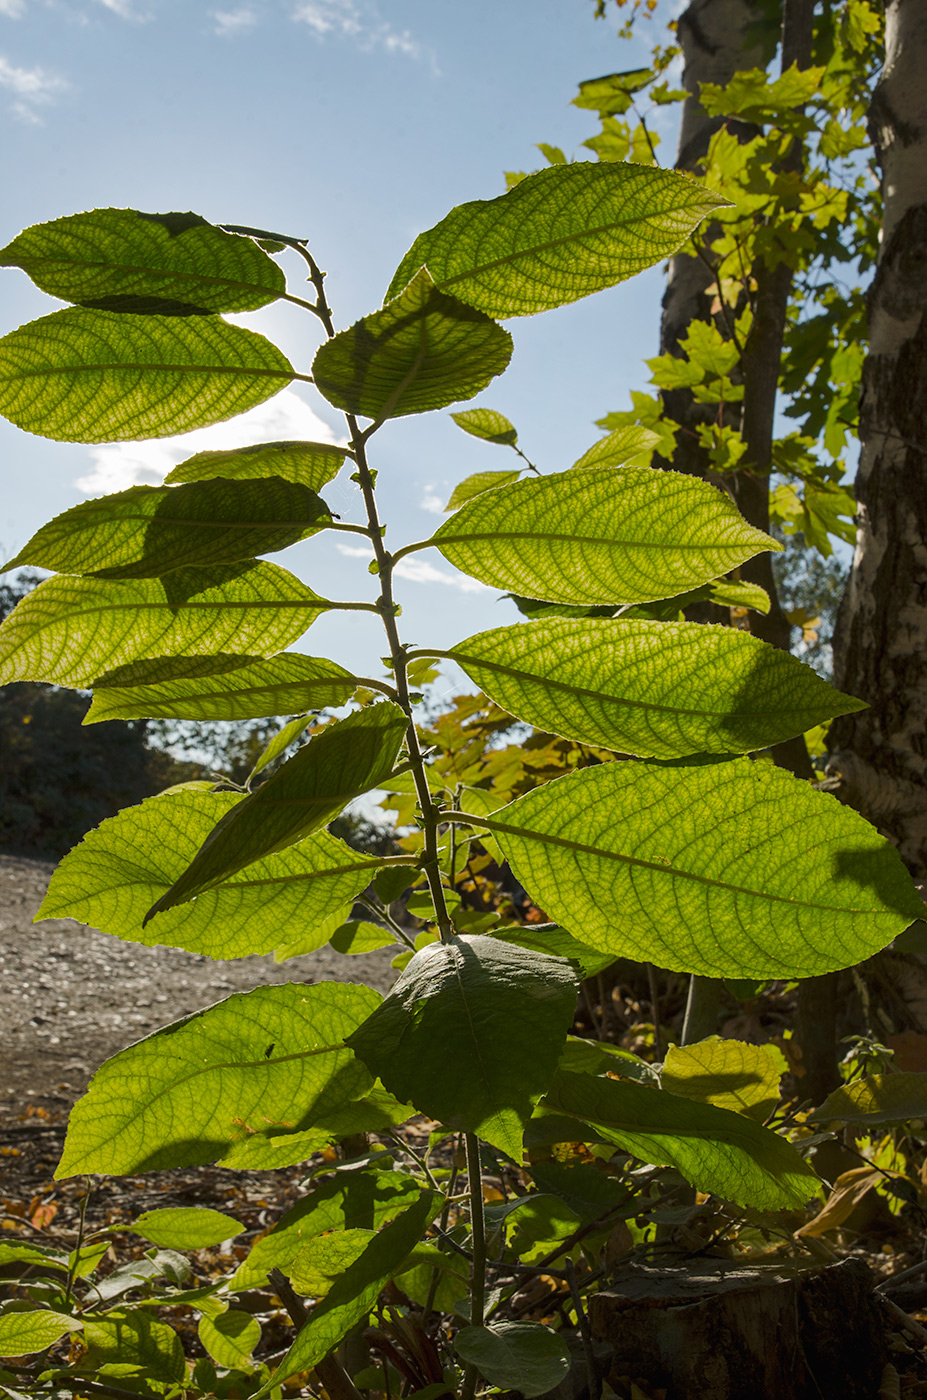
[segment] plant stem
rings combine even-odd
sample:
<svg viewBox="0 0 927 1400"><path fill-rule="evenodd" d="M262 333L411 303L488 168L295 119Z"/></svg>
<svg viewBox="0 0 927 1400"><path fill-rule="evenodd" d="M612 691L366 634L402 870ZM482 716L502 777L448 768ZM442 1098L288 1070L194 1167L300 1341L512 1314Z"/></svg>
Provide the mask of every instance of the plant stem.
<svg viewBox="0 0 927 1400"><path fill-rule="evenodd" d="M581 1337L590 1400L599 1400L601 1393L601 1385L595 1363L591 1331L575 1276L575 1271L572 1260L566 1260L566 1275Z"/></svg>
<svg viewBox="0 0 927 1400"><path fill-rule="evenodd" d="M721 982L714 978L693 974L690 979L688 997L682 1031L681 1044L687 1046L715 1034L721 997Z"/></svg>
<svg viewBox="0 0 927 1400"><path fill-rule="evenodd" d="M393 596L393 577L394 557L385 547L376 501L374 479L367 459L366 442L378 423L366 430L361 429L354 414L346 412L345 416L357 469L355 479L360 487L367 514L367 528L372 542L381 584L381 595L373 609L380 614L387 637L395 680L396 702L408 718L407 739L410 765L421 811L424 845L421 867L427 879L434 906L441 942L451 939L453 932L445 899L439 863L438 842L439 809L433 800L428 785L423 756L415 725L407 678L407 656L400 639L396 622L396 607ZM324 287L324 275L307 249L293 242L292 247L306 260L317 296L316 312L330 338L334 338L335 330ZM370 609L371 605L354 605Z"/></svg>
<svg viewBox="0 0 927 1400"><path fill-rule="evenodd" d="M478 1138L473 1133L465 1133L465 1141L470 1205L472 1261L471 1280L471 1326L483 1326L485 1299L486 1256L485 1226ZM477 1367L471 1363L466 1366L460 1400L473 1400L478 1376Z"/></svg>
<svg viewBox="0 0 927 1400"><path fill-rule="evenodd" d="M315 1373L332 1400L363 1400L361 1394L338 1360L333 1350L314 1367ZM299 1332L309 1319L309 1314L302 1299L296 1293L287 1277L277 1267L269 1271L268 1278L288 1314L295 1329Z"/></svg>

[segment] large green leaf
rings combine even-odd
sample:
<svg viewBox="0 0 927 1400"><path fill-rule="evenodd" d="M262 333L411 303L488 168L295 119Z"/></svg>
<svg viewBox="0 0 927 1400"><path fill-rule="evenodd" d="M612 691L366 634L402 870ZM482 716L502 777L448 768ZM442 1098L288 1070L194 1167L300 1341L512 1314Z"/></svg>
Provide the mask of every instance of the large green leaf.
<svg viewBox="0 0 927 1400"><path fill-rule="evenodd" d="M441 653L458 663L474 683L504 710L544 731L642 757L673 758L704 752L718 753L754 751L801 733L832 716L865 708L864 703L835 690L793 657L741 631L728 627L626 620L549 618L480 633Z"/></svg>
<svg viewBox="0 0 927 1400"><path fill-rule="evenodd" d="M317 985L283 984L236 995L163 1028L105 1062L92 1079L89 1090L72 1111L62 1158L55 1175L60 1178L87 1171L114 1175L195 1165L226 1159L239 1141L305 1132L326 1115L361 1098L373 1084L370 1075L342 1042L380 1002L379 993L353 984L325 983Z"/></svg>
<svg viewBox="0 0 927 1400"><path fill-rule="evenodd" d="M183 315L254 310L278 298L287 289L283 272L251 239L224 232L193 213L152 215L128 209L106 208L60 218L27 228L0 252L0 266L22 267L40 289L63 300L116 312Z"/></svg>
<svg viewBox="0 0 927 1400"><path fill-rule="evenodd" d="M241 720L344 705L357 685L356 678L335 662L298 653L284 653L267 658L222 654L202 657L182 656L130 662L96 679L93 703L83 722L89 724L114 718L134 719L163 717L205 720Z"/></svg>
<svg viewBox="0 0 927 1400"><path fill-rule="evenodd" d="M421 1112L448 1125L474 1132L521 1162L523 1127L549 1082L574 1014L578 978L570 963L482 936L462 936L424 947L411 960L386 999L348 1042L365 1064L401 1100L410 1102Z"/></svg>
<svg viewBox="0 0 927 1400"><path fill-rule="evenodd" d="M668 1049L661 1076L663 1089L687 1098L744 1114L762 1122L778 1104L780 1071L768 1047L712 1036L686 1047L672 1046Z"/></svg>
<svg viewBox="0 0 927 1400"><path fill-rule="evenodd" d="M788 1141L741 1114L631 1082L560 1071L545 1100L545 1106L594 1124L608 1139L642 1161L676 1168L694 1187L740 1204L766 1210L802 1207L817 1191L819 1180Z"/></svg>
<svg viewBox="0 0 927 1400"><path fill-rule="evenodd" d="M352 850L324 830L226 877L217 887L143 925L145 913L185 871L218 821L243 800L234 794L185 791L152 798L122 811L93 830L59 863L35 919L68 918L132 942L178 947L224 960L270 952L297 938L311 947L311 934L369 883L378 867L376 859Z"/></svg>
<svg viewBox="0 0 927 1400"><path fill-rule="evenodd" d="M199 1206L192 1207L157 1208L145 1211L131 1223L132 1232L160 1247L184 1250L197 1250L217 1245L242 1233L247 1228L240 1221L219 1211Z"/></svg>
<svg viewBox="0 0 927 1400"><path fill-rule="evenodd" d="M179 1335L173 1327L144 1308L110 1309L105 1313L88 1313L85 1321L83 1339L88 1349L82 1364L96 1374L103 1365L138 1367L136 1374L157 1383L176 1384L183 1381L187 1374L182 1343Z"/></svg>
<svg viewBox="0 0 927 1400"><path fill-rule="evenodd" d="M571 302L624 280L672 254L706 214L727 201L687 177L667 171L633 165L578 162L551 167L526 177L503 196L459 205L430 230L420 235L402 260L386 295L393 298L424 265L440 288L496 317L528 315Z"/></svg>
<svg viewBox="0 0 927 1400"><path fill-rule="evenodd" d="M146 918L184 903L225 881L229 876L260 859L283 850L318 830L355 798L388 778L409 722L397 705L382 701L325 728L274 773L272 777L219 820L186 870L151 908Z"/></svg>
<svg viewBox="0 0 927 1400"><path fill-rule="evenodd" d="M572 604L636 603L672 596L723 574L762 550L782 548L746 523L726 496L702 480L678 473L626 467L618 469L598 468L525 479L470 500L432 536L432 542L451 563L482 582L529 598Z"/></svg>
<svg viewBox="0 0 927 1400"><path fill-rule="evenodd" d="M812 1116L818 1122L843 1122L863 1127L899 1123L914 1119L927 1121L927 1072L899 1072L890 1074L868 1076L844 1085L832 1092Z"/></svg>
<svg viewBox="0 0 927 1400"><path fill-rule="evenodd" d="M507 367L513 350L510 334L481 312L437 290L427 272L422 269L405 289L381 310L365 317L321 346L312 365L316 387L337 407L375 420L430 411L475 395Z"/></svg>
<svg viewBox="0 0 927 1400"><path fill-rule="evenodd" d="M453 1346L461 1359L477 1367L480 1374L492 1385L505 1390L513 1390L529 1399L555 1389L566 1378L571 1366L570 1352L562 1338L540 1323L495 1322L487 1326L466 1326L458 1332Z"/></svg>
<svg viewBox="0 0 927 1400"><path fill-rule="evenodd" d="M240 480L280 477L317 491L336 476L347 454L347 449L332 444L296 441L284 441L232 449L203 451L183 461L166 475L164 483L169 485L220 478Z"/></svg>
<svg viewBox="0 0 927 1400"><path fill-rule="evenodd" d="M473 474L461 481L454 489L445 507L446 511L456 510L467 501L484 492L494 488L507 485L517 480L521 474L520 468L512 470L493 470Z"/></svg>
<svg viewBox="0 0 927 1400"><path fill-rule="evenodd" d="M329 508L313 490L279 478L256 481L217 480L174 487L140 485L74 506L42 527L6 567L10 570L28 564L65 573L80 574L92 573L115 578L156 578L182 567L221 565L280 550L332 523Z"/></svg>
<svg viewBox="0 0 927 1400"><path fill-rule="evenodd" d="M267 400L290 382L296 374L286 357L262 336L214 317L123 316L118 313L68 308L21 327L0 340L0 413L20 428L54 440L74 442L109 442L164 437L226 420Z"/></svg>
<svg viewBox="0 0 927 1400"><path fill-rule="evenodd" d="M559 958L564 958L575 962L583 978L594 977L615 961L612 955L587 946L562 929L552 925L526 925L503 925L492 931L490 936L515 945Z"/></svg>
<svg viewBox="0 0 927 1400"><path fill-rule="evenodd" d="M918 894L894 847L854 811L769 763L740 758L719 762L612 762L562 777L522 796L486 820L523 885L552 918L579 931L584 942L621 956L680 971L723 977L805 977L853 965L876 953L923 911Z"/></svg>
<svg viewBox="0 0 927 1400"><path fill-rule="evenodd" d="M254 1135L241 1140L232 1146L223 1160L225 1167L246 1170L275 1170L304 1162L313 1154L324 1151L330 1144L363 1133L389 1133L412 1116L413 1108L400 1104L377 1082L362 1097L321 1113L308 1131L292 1131L274 1126L266 1137Z"/></svg>
<svg viewBox="0 0 927 1400"><path fill-rule="evenodd" d="M199 650L221 652L249 651L272 653L296 640L329 604L287 571L269 562L249 562L208 569L178 569L163 579L117 580L64 576L47 579L21 601L0 628L0 684L21 680L44 681L76 688L88 686L111 669L142 658L186 655Z"/></svg>
<svg viewBox="0 0 927 1400"><path fill-rule="evenodd" d="M311 1314L287 1354L253 1400L258 1400L292 1375L314 1368L373 1307L380 1293L393 1274L397 1272L441 1207L444 1198L433 1192L423 1192L417 1201L380 1229L357 1260L348 1267Z"/></svg>
<svg viewBox="0 0 927 1400"><path fill-rule="evenodd" d="M319 1183L281 1218L269 1233L257 1240L247 1257L239 1266L229 1287L232 1291L264 1284L269 1269L277 1267L289 1276L291 1262L308 1243L326 1232L358 1229L371 1230L377 1229L419 1199L422 1189L413 1178L397 1171L368 1169L326 1179Z"/></svg>

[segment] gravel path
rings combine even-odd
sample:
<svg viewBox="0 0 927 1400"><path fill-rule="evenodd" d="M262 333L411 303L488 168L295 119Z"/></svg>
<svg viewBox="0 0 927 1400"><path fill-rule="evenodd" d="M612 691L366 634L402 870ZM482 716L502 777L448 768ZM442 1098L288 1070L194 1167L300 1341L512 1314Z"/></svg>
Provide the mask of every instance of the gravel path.
<svg viewBox="0 0 927 1400"><path fill-rule="evenodd" d="M328 947L276 966L269 956L225 962L171 948L143 946L123 941L64 918L31 923L55 867L50 863L0 854L0 1111L28 1102L58 1106L82 1093L99 1062L158 1027L230 995L259 985L330 980L362 982L385 992L395 978L390 949L348 958Z"/></svg>

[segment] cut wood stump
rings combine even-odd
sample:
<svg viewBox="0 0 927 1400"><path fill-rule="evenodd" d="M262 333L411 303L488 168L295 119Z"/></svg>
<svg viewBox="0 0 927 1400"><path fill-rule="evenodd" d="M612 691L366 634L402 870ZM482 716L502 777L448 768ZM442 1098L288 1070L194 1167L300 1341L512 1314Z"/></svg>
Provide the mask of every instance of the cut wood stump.
<svg viewBox="0 0 927 1400"><path fill-rule="evenodd" d="M671 1400L874 1400L888 1356L884 1320L873 1292L873 1278L867 1266L856 1258L802 1269L788 1264L746 1265L729 1260L691 1257L673 1264L630 1263L607 1288L589 1299L589 1318L594 1339L611 1347L607 1380L619 1396L630 1396L632 1381L648 1394L663 1394Z"/></svg>

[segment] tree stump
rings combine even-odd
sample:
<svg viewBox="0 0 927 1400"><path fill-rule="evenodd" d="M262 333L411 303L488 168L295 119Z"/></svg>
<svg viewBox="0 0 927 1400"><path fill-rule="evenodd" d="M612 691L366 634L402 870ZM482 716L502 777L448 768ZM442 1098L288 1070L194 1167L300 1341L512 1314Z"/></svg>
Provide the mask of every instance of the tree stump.
<svg viewBox="0 0 927 1400"><path fill-rule="evenodd" d="M607 1379L619 1396L627 1396L634 1380L647 1392L665 1390L666 1400L847 1400L871 1400L878 1392L879 1378L888 1356L884 1325L868 1267L858 1259L800 1269L785 1263L752 1266L722 1259L690 1258L672 1265L632 1263L621 1272L610 1288L590 1297L589 1314L593 1337L612 1348Z"/></svg>

